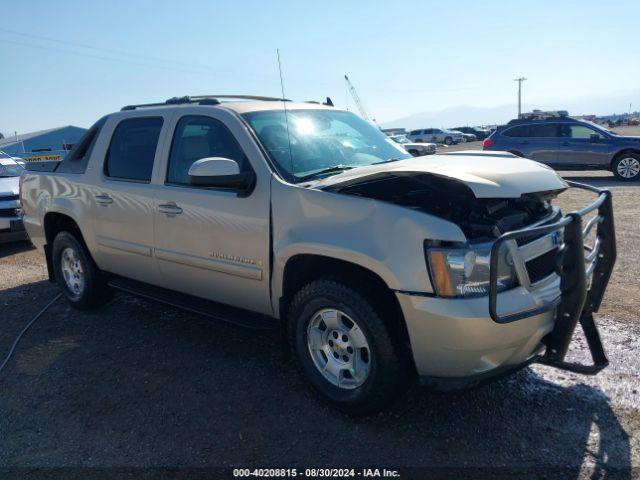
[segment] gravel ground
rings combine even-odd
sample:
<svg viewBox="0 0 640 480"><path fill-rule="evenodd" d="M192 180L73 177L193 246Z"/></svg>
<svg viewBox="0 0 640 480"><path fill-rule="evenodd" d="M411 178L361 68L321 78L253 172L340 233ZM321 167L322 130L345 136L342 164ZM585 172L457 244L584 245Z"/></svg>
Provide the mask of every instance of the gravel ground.
<svg viewBox="0 0 640 480"><path fill-rule="evenodd" d="M612 365L595 377L577 375L537 365L495 383L471 391L449 394L433 394L416 387L387 412L365 419L351 419L323 406L292 365L282 361L276 333L259 333L219 323L120 293L107 307L95 312L76 312L61 299L35 324L0 378L0 467L134 467L138 468L232 466L387 466L542 468L546 477L635 478L640 472L640 349L638 239L640 232L640 185L620 185L605 173L571 173L566 176L613 187L620 257L598 319ZM1 304L0 357L5 353L22 326L58 292L47 280L42 254L24 245L0 246L0 300ZM587 201L581 193L568 192L560 202L566 210ZM589 361L584 339L578 337L571 350L571 358ZM81 478L94 478L94 469ZM23 470L15 478L27 477Z"/></svg>

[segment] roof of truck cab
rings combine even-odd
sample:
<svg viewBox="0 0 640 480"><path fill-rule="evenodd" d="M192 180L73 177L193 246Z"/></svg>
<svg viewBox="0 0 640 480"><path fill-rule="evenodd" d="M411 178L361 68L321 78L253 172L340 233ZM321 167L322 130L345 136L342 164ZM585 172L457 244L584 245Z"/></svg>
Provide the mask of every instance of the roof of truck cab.
<svg viewBox="0 0 640 480"><path fill-rule="evenodd" d="M283 111L285 102L287 111L294 110L342 110L340 109L315 102L269 101L223 101L219 103L211 105L207 104L190 103L172 104L158 104L137 106L133 109L122 110L114 113L124 116L128 116L131 112L152 111L163 111L195 107L233 110L236 114L241 114L260 111Z"/></svg>
<svg viewBox="0 0 640 480"><path fill-rule="evenodd" d="M221 102L217 107L227 108L232 110L239 114L259 111L280 110L284 110L286 103L286 110L299 110L303 109L308 110L312 109L327 110L337 110L333 107L317 103L301 102L260 101L240 101L238 102Z"/></svg>

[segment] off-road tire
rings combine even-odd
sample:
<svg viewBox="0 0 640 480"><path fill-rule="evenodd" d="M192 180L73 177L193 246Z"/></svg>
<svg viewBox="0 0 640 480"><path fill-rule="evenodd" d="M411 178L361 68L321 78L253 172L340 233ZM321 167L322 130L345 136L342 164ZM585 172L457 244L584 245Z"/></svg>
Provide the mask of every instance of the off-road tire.
<svg viewBox="0 0 640 480"><path fill-rule="evenodd" d="M390 404L406 391L410 378L409 369L396 350L391 335L376 309L373 302L347 285L328 279L312 281L300 289L294 297L288 310L288 328L289 340L302 372L323 398L337 409L354 416L362 416L376 413ZM336 386L325 379L314 363L307 342L307 328L315 314L323 309L336 309L345 313L354 320L363 332L370 347L370 371L364 383L357 388L348 390Z"/></svg>
<svg viewBox="0 0 640 480"><path fill-rule="evenodd" d="M107 285L102 274L88 252L85 246L71 232L63 231L57 234L53 242L52 257L55 279L63 294L72 306L81 310L91 309L101 306L111 298L111 291ZM62 265L63 252L69 248L73 250L82 270L84 281L83 287L79 293L71 290L64 277Z"/></svg>

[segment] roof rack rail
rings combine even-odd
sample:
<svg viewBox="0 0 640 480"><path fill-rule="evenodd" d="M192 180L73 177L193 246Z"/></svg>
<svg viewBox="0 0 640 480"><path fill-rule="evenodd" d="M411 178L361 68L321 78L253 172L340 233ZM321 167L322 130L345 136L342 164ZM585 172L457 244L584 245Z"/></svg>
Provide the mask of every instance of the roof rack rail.
<svg viewBox="0 0 640 480"><path fill-rule="evenodd" d="M262 101L290 101L292 100L275 97L248 95L233 95L223 94L221 95L204 95L194 96L172 97L164 102L130 105L121 108L122 111L134 110L140 108L154 107L171 105L186 104L215 105L221 104L218 99L238 99Z"/></svg>

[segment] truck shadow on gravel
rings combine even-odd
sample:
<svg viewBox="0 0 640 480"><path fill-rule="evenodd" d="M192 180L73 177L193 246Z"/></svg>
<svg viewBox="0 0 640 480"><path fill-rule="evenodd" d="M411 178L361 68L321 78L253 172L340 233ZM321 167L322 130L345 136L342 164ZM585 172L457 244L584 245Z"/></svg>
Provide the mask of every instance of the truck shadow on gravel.
<svg viewBox="0 0 640 480"><path fill-rule="evenodd" d="M35 248L30 241L21 241L23 242L0 243L0 258L4 258L13 255L35 249Z"/></svg>
<svg viewBox="0 0 640 480"><path fill-rule="evenodd" d="M630 440L603 392L583 384L562 388L528 369L492 385L454 394L433 394L415 386L387 412L367 418L349 418L325 406L308 386L291 362L282 362L278 333L260 333L216 322L119 293L109 305L95 312L76 312L61 299L32 327L6 370L0 374L0 468L45 465L94 467L106 465L141 468L222 466L257 467L277 466L394 467L465 468L499 474L532 470L548 477L579 478L583 463L592 478L630 478ZM4 355L15 333L57 292L44 281L0 292L1 299L15 299L5 303L0 344L0 356ZM41 295L27 306L17 300L24 287Z"/></svg>

